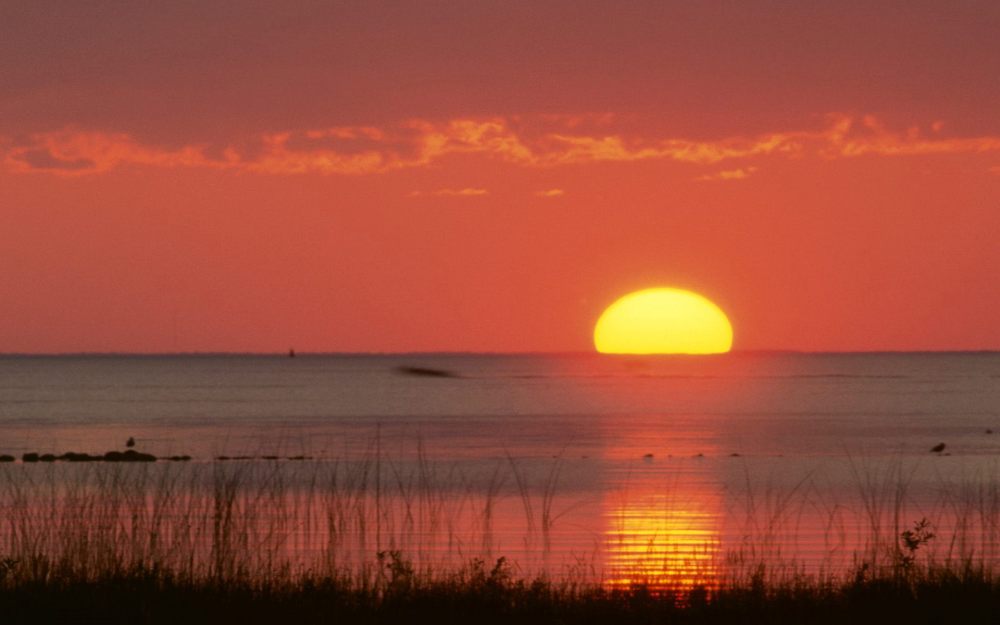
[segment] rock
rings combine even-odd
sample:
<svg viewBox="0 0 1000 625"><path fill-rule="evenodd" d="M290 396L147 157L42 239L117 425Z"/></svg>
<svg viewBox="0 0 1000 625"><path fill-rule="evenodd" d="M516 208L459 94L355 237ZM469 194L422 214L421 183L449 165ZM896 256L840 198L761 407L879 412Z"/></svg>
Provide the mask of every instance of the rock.
<svg viewBox="0 0 1000 625"><path fill-rule="evenodd" d="M174 456L168 456L165 460L177 462L190 461L192 456L186 455L176 455Z"/></svg>
<svg viewBox="0 0 1000 625"><path fill-rule="evenodd" d="M128 450L124 452L110 451L104 454L104 460L110 462L155 462L157 458L153 455L139 452L132 450Z"/></svg>
<svg viewBox="0 0 1000 625"><path fill-rule="evenodd" d="M59 456L55 459L71 462L90 462L102 460L102 456L95 456L85 453L67 452Z"/></svg>
<svg viewBox="0 0 1000 625"><path fill-rule="evenodd" d="M0 462L13 462L15 461L15 457L11 455L0 455Z"/></svg>
<svg viewBox="0 0 1000 625"><path fill-rule="evenodd" d="M402 374L407 375L427 377L448 378L455 378L459 377L454 373L446 370L423 367L404 366L396 367L396 372Z"/></svg>
<svg viewBox="0 0 1000 625"><path fill-rule="evenodd" d="M942 442L937 445L933 446L930 451L936 453L942 453L946 446L946 444Z"/></svg>
<svg viewBox="0 0 1000 625"><path fill-rule="evenodd" d="M22 461L26 463L31 463L39 461L39 454L32 452L30 453L26 453L22 455Z"/></svg>

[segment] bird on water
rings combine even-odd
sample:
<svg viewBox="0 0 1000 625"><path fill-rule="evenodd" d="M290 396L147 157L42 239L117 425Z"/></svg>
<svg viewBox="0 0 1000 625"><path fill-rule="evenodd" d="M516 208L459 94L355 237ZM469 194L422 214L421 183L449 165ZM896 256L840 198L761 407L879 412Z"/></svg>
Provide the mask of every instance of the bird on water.
<svg viewBox="0 0 1000 625"><path fill-rule="evenodd" d="M133 437L129 437L127 441L126 442L126 447L131 448L135 447L135 440Z"/></svg>

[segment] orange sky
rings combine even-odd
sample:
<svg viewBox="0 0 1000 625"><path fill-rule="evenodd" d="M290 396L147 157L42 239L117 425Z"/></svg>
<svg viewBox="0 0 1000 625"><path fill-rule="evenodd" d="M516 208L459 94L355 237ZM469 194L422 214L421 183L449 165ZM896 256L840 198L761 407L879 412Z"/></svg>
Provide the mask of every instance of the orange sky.
<svg viewBox="0 0 1000 625"><path fill-rule="evenodd" d="M989 2L827 2L579 3L358 3L346 9L317 2L258 3L251 9L224 1L87 8L68 2L5 3L0 16L0 352L133 351L476 351L570 351L591 349L591 328L605 306L629 290L663 284L695 289L717 302L733 320L736 349L861 350L1000 349L1000 45L1000 4Z"/></svg>

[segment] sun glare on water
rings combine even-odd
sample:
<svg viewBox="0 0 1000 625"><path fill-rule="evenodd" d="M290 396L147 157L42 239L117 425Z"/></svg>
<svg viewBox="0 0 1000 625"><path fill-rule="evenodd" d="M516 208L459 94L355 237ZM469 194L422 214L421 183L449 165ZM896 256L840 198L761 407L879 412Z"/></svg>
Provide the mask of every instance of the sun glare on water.
<svg viewBox="0 0 1000 625"><path fill-rule="evenodd" d="M661 287L636 291L617 300L604 311L594 328L594 342L598 352L616 354L712 354L729 352L732 346L733 331L726 314L715 304L699 294L682 289Z"/></svg>

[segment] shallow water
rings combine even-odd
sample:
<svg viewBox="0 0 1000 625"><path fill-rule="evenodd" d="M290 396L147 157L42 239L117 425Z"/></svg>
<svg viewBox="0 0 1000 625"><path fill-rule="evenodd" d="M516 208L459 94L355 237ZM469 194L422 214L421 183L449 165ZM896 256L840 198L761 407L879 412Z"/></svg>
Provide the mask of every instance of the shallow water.
<svg viewBox="0 0 1000 625"><path fill-rule="evenodd" d="M145 468L141 471L208 472L253 464L252 479L281 472L284 499L274 505L294 508L311 495L308 514L314 514L331 471L366 471L368 482L357 492L373 522L349 530L339 547L357 562L383 549L399 548L436 567L473 558L508 556L525 572L547 570L624 583L668 577L681 582L710 578L737 564L761 559L812 570L840 570L895 543L899 533L924 516L934 521L937 537L920 553L995 559L1000 521L1000 474L994 461L1000 451L1000 354L879 354L863 355L735 354L714 357L500 356L388 356L0 357L0 454L119 450L131 435L141 450L159 455L191 454L192 466ZM6 483L71 483L84 469L76 465L15 465L3 466ZM306 560L323 545L322 520L298 520L287 526L297 537L286 557ZM215 461L220 456L310 456L307 461ZM398 367L420 367L452 372L453 378L401 374ZM944 455L928 451L944 441ZM873 531L889 543L874 545Z"/></svg>

